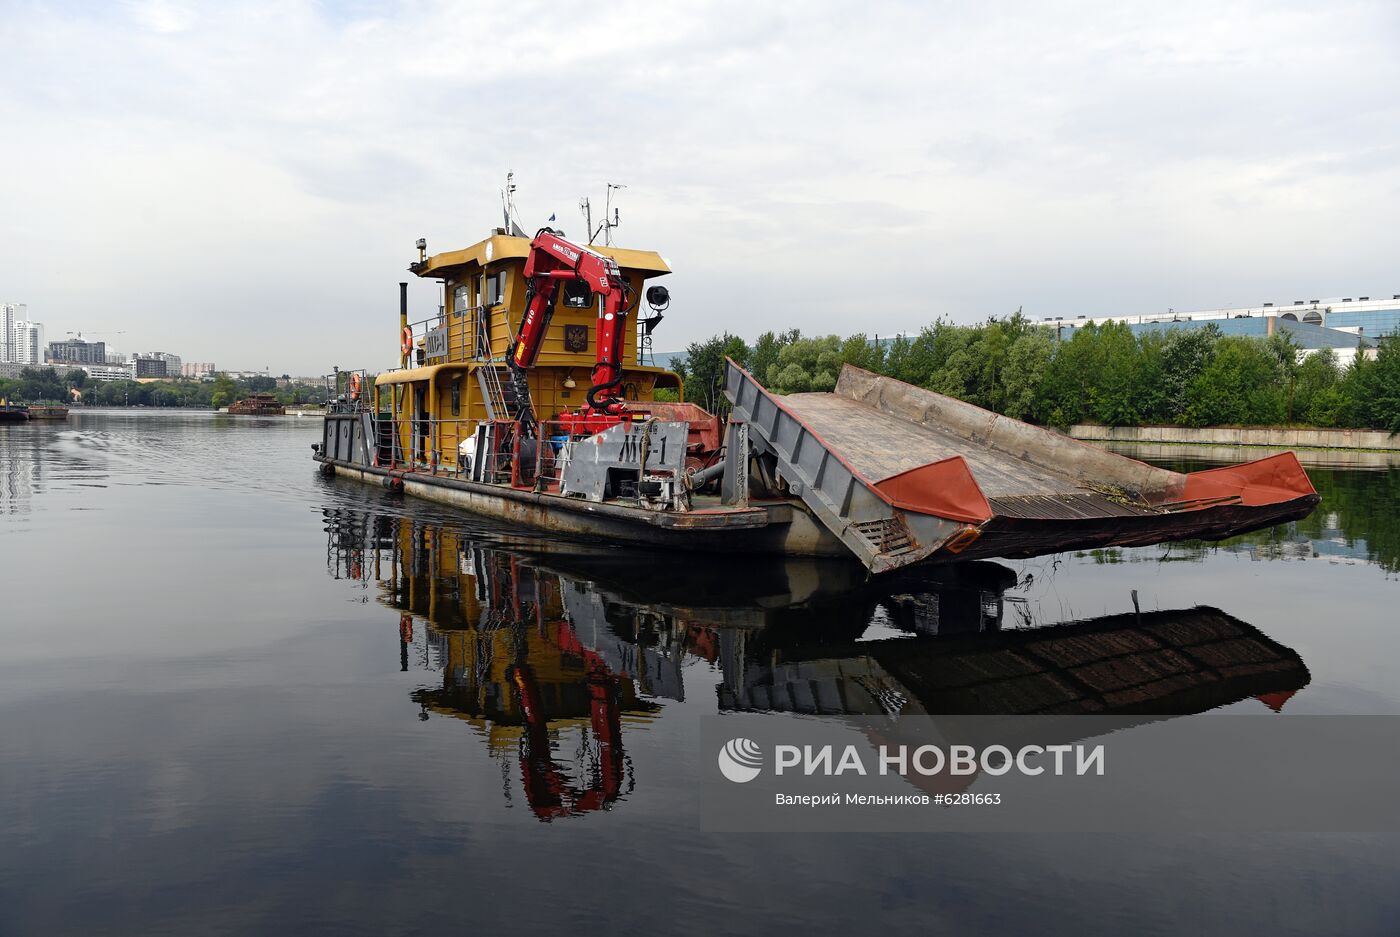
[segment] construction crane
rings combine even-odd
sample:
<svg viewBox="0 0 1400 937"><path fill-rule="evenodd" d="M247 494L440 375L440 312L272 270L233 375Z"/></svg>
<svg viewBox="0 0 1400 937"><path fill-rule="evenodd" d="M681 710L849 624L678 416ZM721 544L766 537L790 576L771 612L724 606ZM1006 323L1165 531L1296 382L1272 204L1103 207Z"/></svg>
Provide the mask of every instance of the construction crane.
<svg viewBox="0 0 1400 937"><path fill-rule="evenodd" d="M88 334L93 335L120 335L125 334L125 330L116 330L114 331L89 331ZM84 333L81 331L67 331L66 335L74 336L81 341Z"/></svg>

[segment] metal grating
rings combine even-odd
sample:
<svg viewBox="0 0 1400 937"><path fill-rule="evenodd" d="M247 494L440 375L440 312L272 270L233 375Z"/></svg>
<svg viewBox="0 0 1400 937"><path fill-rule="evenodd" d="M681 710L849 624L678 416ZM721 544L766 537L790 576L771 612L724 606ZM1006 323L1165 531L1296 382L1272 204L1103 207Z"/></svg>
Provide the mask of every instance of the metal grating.
<svg viewBox="0 0 1400 937"><path fill-rule="evenodd" d="M989 503L996 515L1029 519L1047 519L1064 520L1151 515L1162 513L1149 505L1131 502L1128 498L1114 498L1095 492L1073 495L1045 495L989 498Z"/></svg>
<svg viewBox="0 0 1400 937"><path fill-rule="evenodd" d="M898 518L891 517L853 523L853 528L869 543L877 554L890 555L898 555L909 552L913 546L912 540L906 527Z"/></svg>

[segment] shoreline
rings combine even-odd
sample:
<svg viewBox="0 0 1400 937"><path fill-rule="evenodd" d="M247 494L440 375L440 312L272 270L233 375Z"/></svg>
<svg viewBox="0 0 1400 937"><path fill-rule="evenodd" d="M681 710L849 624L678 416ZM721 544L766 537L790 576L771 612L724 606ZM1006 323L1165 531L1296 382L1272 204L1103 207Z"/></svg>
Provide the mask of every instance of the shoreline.
<svg viewBox="0 0 1400 937"><path fill-rule="evenodd" d="M1190 427L1168 426L1116 427L1079 423L1069 429L1068 435L1081 441L1144 444L1164 444L1190 446L1221 446L1275 449L1363 452L1400 452L1400 434L1393 435L1384 430L1369 430L1253 427Z"/></svg>

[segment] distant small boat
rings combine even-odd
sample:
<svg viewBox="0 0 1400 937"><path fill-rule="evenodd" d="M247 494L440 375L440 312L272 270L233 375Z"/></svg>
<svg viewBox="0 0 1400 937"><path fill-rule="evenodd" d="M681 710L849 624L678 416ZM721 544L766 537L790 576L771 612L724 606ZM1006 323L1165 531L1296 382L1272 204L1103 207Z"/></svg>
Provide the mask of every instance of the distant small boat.
<svg viewBox="0 0 1400 937"><path fill-rule="evenodd" d="M5 403L0 403L0 423L9 423L26 422L30 418L27 407Z"/></svg>
<svg viewBox="0 0 1400 937"><path fill-rule="evenodd" d="M40 404L28 406L28 416L30 420L44 420L55 421L67 419L69 412L67 407L57 404Z"/></svg>
<svg viewBox="0 0 1400 937"><path fill-rule="evenodd" d="M228 413L235 415L254 415L258 416L275 415L284 415L285 409L273 394L255 394L250 397L235 402L228 407Z"/></svg>

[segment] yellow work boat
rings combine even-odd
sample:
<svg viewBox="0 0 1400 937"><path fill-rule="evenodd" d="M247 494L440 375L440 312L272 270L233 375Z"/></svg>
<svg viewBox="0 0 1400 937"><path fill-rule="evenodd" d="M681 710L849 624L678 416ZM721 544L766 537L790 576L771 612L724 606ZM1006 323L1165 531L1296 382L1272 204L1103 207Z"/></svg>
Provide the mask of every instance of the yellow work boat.
<svg viewBox="0 0 1400 937"><path fill-rule="evenodd" d="M853 557L878 574L923 561L1018 556L1191 538L1216 539L1306 516L1319 498L1292 453L1189 475L1157 468L902 382L846 365L833 393L774 395L733 361L727 363L723 390L733 408L725 420L685 401L682 378L649 358L651 337L671 299L663 286L646 284L671 270L656 252L574 242L548 227L527 238L501 227L471 247L430 255L421 239L411 273L441 283L442 301L428 318L410 318L406 283L400 284L399 366L389 371L335 370L321 441L312 448L325 471L549 531L685 549Z"/></svg>

